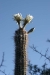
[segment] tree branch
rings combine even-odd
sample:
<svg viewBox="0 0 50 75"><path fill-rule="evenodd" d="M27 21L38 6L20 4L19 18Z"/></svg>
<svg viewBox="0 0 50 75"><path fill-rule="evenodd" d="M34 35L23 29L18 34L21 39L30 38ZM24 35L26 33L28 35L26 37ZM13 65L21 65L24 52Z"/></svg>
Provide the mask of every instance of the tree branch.
<svg viewBox="0 0 50 75"><path fill-rule="evenodd" d="M43 54L37 50L36 51L36 47L34 45L29 47L34 50L36 52L41 55L41 58L43 56L44 57L48 60L50 61L50 56L47 57L48 48L45 53L46 54Z"/></svg>
<svg viewBox="0 0 50 75"><path fill-rule="evenodd" d="M5 73L5 71L0 70L0 72L4 74L4 75L8 75Z"/></svg>
<svg viewBox="0 0 50 75"><path fill-rule="evenodd" d="M2 60L0 65L0 69L3 65L4 59L4 51L3 53Z"/></svg>

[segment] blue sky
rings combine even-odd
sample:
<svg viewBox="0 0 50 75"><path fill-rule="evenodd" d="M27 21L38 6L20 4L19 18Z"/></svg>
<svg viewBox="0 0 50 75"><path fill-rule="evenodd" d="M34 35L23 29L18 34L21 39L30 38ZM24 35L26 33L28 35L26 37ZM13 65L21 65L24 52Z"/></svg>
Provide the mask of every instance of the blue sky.
<svg viewBox="0 0 50 75"><path fill-rule="evenodd" d="M50 33L49 35L50 31L50 0L0 0L0 62L2 58L2 53L5 52L5 58L4 65L6 66L1 69L3 70L4 68L7 74L11 73L10 74L12 75L13 74L14 64L14 49L15 51L14 41L13 37L16 29L18 29L18 25L17 24L13 19L13 15L17 13L21 13L25 19L26 15L30 14L30 15L34 16L34 18L31 23L27 25L25 29L28 31L30 28L35 27L35 31L30 34L29 33L28 40L29 41L28 44L27 52L28 54L28 60L30 60L33 65L36 64L40 66L41 67L45 61L45 58L44 57L40 58L40 55L33 51L29 46L32 46L34 44L37 48L38 51L42 51L42 53L45 53L45 51L48 47L49 49L48 55L50 55L50 43L47 43L46 41L49 37L50 39ZM50 65L49 61L46 61L48 65L49 68L50 66ZM2 75L4 74L2 74L0 73Z"/></svg>

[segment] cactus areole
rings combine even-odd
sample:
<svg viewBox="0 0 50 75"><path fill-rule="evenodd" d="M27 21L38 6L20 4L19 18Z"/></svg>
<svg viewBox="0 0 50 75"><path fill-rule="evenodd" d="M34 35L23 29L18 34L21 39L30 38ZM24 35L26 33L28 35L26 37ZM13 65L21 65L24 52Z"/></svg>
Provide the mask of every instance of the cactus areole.
<svg viewBox="0 0 50 75"><path fill-rule="evenodd" d="M33 18L33 17L29 15L25 17L27 18L23 19L21 14L19 13L14 15L14 20L17 21L18 25L19 25L19 29L15 31L14 39L15 45L15 64L14 75L26 75L27 65L27 53L26 49L28 40L28 34L34 30L34 28L32 28L27 32L25 29L26 24L30 22ZM23 21L23 25L21 27L20 22Z"/></svg>

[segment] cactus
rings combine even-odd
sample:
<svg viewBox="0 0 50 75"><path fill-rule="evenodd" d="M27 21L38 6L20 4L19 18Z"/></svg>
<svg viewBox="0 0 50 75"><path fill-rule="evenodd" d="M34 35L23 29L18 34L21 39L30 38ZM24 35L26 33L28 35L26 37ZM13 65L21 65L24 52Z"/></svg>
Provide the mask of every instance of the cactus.
<svg viewBox="0 0 50 75"><path fill-rule="evenodd" d="M14 18L18 23L19 27L19 29L15 31L14 41L15 43L15 64L14 75L26 75L27 65L28 61L27 63L27 53L26 49L27 47L28 35L29 33L33 31L35 29L33 28L32 27L32 31L31 30L31 28L28 32L23 28L25 27L27 23L29 23L30 19L29 22L27 18L27 21L26 18L23 20L21 14L20 15L19 13L15 15ZM23 21L24 21L23 26L20 26L20 21Z"/></svg>

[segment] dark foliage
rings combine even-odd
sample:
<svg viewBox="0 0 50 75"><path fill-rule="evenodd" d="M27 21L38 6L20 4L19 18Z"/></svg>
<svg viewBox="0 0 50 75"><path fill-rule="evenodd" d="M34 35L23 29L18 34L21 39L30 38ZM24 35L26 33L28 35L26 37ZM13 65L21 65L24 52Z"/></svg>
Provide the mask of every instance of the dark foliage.
<svg viewBox="0 0 50 75"><path fill-rule="evenodd" d="M46 65L48 64L44 63L44 65L40 68L36 65L32 65L29 61L29 66L28 64L29 70L27 71L31 74L29 75L50 75L50 68L47 68Z"/></svg>

